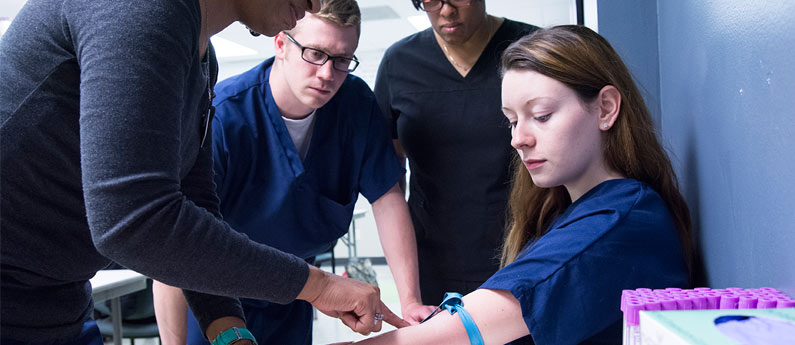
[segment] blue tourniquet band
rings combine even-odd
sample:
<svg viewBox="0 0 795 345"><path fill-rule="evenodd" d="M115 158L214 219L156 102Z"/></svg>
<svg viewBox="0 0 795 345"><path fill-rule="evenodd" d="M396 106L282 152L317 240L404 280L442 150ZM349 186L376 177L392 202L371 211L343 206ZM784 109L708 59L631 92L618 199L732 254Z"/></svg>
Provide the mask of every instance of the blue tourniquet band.
<svg viewBox="0 0 795 345"><path fill-rule="evenodd" d="M233 343L239 340L246 339L250 340L256 345L257 345L257 341L250 331L245 328L232 327L223 332L215 338L211 345L228 345Z"/></svg>
<svg viewBox="0 0 795 345"><path fill-rule="evenodd" d="M481 334L476 324L469 313L464 308L461 294L453 292L446 292L441 304L427 317L421 321L421 323L426 321L436 314L441 308L447 309L452 314L458 313L459 316L466 330L471 345L485 345Z"/></svg>

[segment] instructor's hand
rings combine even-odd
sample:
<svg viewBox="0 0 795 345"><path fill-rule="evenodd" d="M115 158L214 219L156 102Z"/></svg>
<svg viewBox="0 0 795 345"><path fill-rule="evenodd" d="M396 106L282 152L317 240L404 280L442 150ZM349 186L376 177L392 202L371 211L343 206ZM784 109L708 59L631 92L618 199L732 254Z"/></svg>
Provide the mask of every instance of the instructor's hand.
<svg viewBox="0 0 795 345"><path fill-rule="evenodd" d="M323 313L332 317L340 318L344 324L356 332L364 335L381 330L382 320L398 328L410 325L396 315L380 301L380 290L375 286L356 280L342 277L325 272L309 264L310 272L309 277L304 287L297 297L310 303Z"/></svg>

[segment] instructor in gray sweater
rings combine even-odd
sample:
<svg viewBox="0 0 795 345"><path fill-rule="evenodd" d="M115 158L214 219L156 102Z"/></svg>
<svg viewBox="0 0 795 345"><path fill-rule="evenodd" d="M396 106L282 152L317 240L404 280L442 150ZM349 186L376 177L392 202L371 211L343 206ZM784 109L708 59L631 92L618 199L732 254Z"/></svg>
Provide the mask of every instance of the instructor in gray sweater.
<svg viewBox="0 0 795 345"><path fill-rule="evenodd" d="M61 344L103 342L90 316L93 309L89 279L112 260L152 278L185 289L185 294L209 340L231 326L245 327L238 300L221 296L238 296L285 303L302 298L362 334L379 329L381 322L374 322L377 313L390 323L401 321L382 304L375 286L324 273L294 256L254 242L232 229L221 219L212 178L211 132L206 128L212 116L210 100L218 66L208 38L236 20L268 36L293 27L306 11L317 12L320 0L28 0L0 41L0 241L2 248L0 286L0 343L9 344L49 342Z"/></svg>

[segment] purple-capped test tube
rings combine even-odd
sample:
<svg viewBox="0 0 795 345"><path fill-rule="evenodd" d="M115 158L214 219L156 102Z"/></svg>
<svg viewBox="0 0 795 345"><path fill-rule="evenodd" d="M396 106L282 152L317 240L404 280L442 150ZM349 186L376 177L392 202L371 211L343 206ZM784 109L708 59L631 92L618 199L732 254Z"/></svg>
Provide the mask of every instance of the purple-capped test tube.
<svg viewBox="0 0 795 345"><path fill-rule="evenodd" d="M792 298L788 298L786 299L778 299L777 306L777 308L794 308L795 306L795 300L791 299Z"/></svg>
<svg viewBox="0 0 795 345"><path fill-rule="evenodd" d="M631 326L635 326L639 325L639 311L644 310L644 305L642 301L638 300L628 300L625 305L626 310L625 310L624 314L627 325Z"/></svg>
<svg viewBox="0 0 795 345"><path fill-rule="evenodd" d="M660 302L656 299L650 299L648 300L644 300L644 310L649 311L657 311L662 310L662 307Z"/></svg>
<svg viewBox="0 0 795 345"><path fill-rule="evenodd" d="M693 308L692 302L687 296L681 295L683 296L678 296L675 298L677 307L677 310L692 310Z"/></svg>
<svg viewBox="0 0 795 345"><path fill-rule="evenodd" d="M705 296L704 296L700 293L693 293L695 294L690 294L689 297L691 300L693 305L693 309L698 310L703 310L707 309L707 300Z"/></svg>
<svg viewBox="0 0 795 345"><path fill-rule="evenodd" d="M763 287L759 289L761 290L770 293L779 293L779 290L776 289L771 287Z"/></svg>
<svg viewBox="0 0 795 345"><path fill-rule="evenodd" d="M622 292L620 308L621 311L625 311L625 307L626 303L627 300L632 297L636 297L638 295L636 291L630 290L622 290Z"/></svg>
<svg viewBox="0 0 795 345"><path fill-rule="evenodd" d="M720 302L720 309L737 309L739 300L739 296L735 294L722 294Z"/></svg>
<svg viewBox="0 0 795 345"><path fill-rule="evenodd" d="M777 306L778 299L776 297L772 296L763 296L758 299L757 308L758 309L767 309L776 308Z"/></svg>
<svg viewBox="0 0 795 345"><path fill-rule="evenodd" d="M655 293L654 291L654 296L657 297L671 297L671 295L669 292L665 291L656 291Z"/></svg>
<svg viewBox="0 0 795 345"><path fill-rule="evenodd" d="M671 297L658 297L658 301L660 302L661 308L663 310L677 310L677 304L675 299Z"/></svg>
<svg viewBox="0 0 795 345"><path fill-rule="evenodd" d="M621 300L621 308L619 308L623 311L626 311L626 306L629 301L640 302L640 300L637 296L633 296L627 295L628 296L623 296Z"/></svg>
<svg viewBox="0 0 795 345"><path fill-rule="evenodd" d="M714 310L715 309L719 309L721 297L721 294L720 294L716 292L713 291L709 292L705 292L701 294L706 298L706 309Z"/></svg>
<svg viewBox="0 0 795 345"><path fill-rule="evenodd" d="M738 309L757 309L758 299L752 295L748 295L750 296L740 296L739 298L738 305Z"/></svg>

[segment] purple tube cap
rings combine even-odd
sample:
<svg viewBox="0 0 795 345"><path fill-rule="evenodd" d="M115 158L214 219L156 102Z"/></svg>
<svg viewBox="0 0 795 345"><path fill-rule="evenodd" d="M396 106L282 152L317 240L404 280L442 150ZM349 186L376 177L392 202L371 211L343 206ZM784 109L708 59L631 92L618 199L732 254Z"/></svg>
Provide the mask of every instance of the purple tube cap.
<svg viewBox="0 0 795 345"><path fill-rule="evenodd" d="M739 300L739 296L725 294L721 296L720 304L719 308L722 309L737 309L738 304Z"/></svg>
<svg viewBox="0 0 795 345"><path fill-rule="evenodd" d="M693 304L693 309L700 310L708 309L707 306L707 299L705 296L699 295L691 295L689 297Z"/></svg>
<svg viewBox="0 0 795 345"><path fill-rule="evenodd" d="M628 301L626 304L625 318L627 325L635 326L639 325L639 311L644 310L644 304L639 301Z"/></svg>
<svg viewBox="0 0 795 345"><path fill-rule="evenodd" d="M760 297L757 304L757 309L765 309L776 308L778 300L774 297Z"/></svg>
<svg viewBox="0 0 795 345"><path fill-rule="evenodd" d="M666 297L662 297L658 299L661 305L661 309L664 310L677 310L677 303L675 299Z"/></svg>
<svg viewBox="0 0 795 345"><path fill-rule="evenodd" d="M721 295L717 293L711 292L704 294L706 299L706 309L718 309L720 305Z"/></svg>
<svg viewBox="0 0 795 345"><path fill-rule="evenodd" d="M777 303L777 308L795 308L795 300L791 299L787 300L783 299L779 299Z"/></svg>
<svg viewBox="0 0 795 345"><path fill-rule="evenodd" d="M756 309L758 304L758 299L752 296L741 296L739 299L738 305L738 309Z"/></svg>
<svg viewBox="0 0 795 345"><path fill-rule="evenodd" d="M677 298L676 301L677 309L680 310L692 310L693 308L692 301L690 300L686 297L682 298Z"/></svg>
<svg viewBox="0 0 795 345"><path fill-rule="evenodd" d="M644 310L651 311L657 311L662 310L662 307L661 302L655 300L651 300L649 301L645 301L644 304Z"/></svg>

